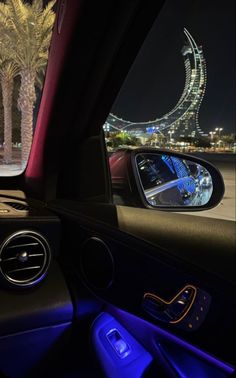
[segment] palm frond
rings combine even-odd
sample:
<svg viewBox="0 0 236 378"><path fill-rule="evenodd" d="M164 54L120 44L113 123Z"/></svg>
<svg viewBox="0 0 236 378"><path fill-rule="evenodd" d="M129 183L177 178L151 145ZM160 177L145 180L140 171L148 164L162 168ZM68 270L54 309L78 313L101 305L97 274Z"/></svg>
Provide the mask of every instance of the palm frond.
<svg viewBox="0 0 236 378"><path fill-rule="evenodd" d="M52 30L55 18L55 14L52 9L56 1L52 1L44 8L41 0L34 0L31 5L28 3L24 3L23 0L6 0L6 4L0 3L0 51L7 58L13 59L18 66L24 68L28 67L31 70L37 70L47 63L48 51L51 39Z"/></svg>
<svg viewBox="0 0 236 378"><path fill-rule="evenodd" d="M10 24L11 22L11 27L17 31L19 33L24 33L24 29L25 23L28 13L28 9L26 5L21 1L23 0L7 0L6 5L8 5L10 17L9 18Z"/></svg>
<svg viewBox="0 0 236 378"><path fill-rule="evenodd" d="M32 12L37 13L39 13L43 11L43 1L41 0L34 0L32 3L31 8L32 6Z"/></svg>
<svg viewBox="0 0 236 378"><path fill-rule="evenodd" d="M51 23L52 21L52 25L50 26L53 26L55 15L55 14L52 9L54 6L56 2L56 0L52 0L54 1L50 1L44 9L41 15L41 17L40 24L41 22L43 29L45 24L45 23L49 24L49 19ZM53 15L53 20L52 18Z"/></svg>
<svg viewBox="0 0 236 378"><path fill-rule="evenodd" d="M3 77L6 79L11 80L19 74L19 68L13 61L9 60L3 60L5 61L0 61L1 62L0 67L0 78L4 78Z"/></svg>

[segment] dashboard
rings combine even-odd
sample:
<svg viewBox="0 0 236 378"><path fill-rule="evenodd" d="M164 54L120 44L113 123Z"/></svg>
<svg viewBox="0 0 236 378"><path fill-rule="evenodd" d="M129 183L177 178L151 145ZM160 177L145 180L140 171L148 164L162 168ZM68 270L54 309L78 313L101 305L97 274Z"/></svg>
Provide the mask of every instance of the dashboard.
<svg viewBox="0 0 236 378"><path fill-rule="evenodd" d="M71 298L64 275L58 261L58 257L60 246L60 231L61 225L58 217L46 209L43 203L24 199L22 193L8 191L0 194L0 301L1 305L0 318L0 371L9 376L18 376L19 368L24 377L38 363L43 366L43 356L47 354L47 350L70 329L73 315L73 307Z"/></svg>

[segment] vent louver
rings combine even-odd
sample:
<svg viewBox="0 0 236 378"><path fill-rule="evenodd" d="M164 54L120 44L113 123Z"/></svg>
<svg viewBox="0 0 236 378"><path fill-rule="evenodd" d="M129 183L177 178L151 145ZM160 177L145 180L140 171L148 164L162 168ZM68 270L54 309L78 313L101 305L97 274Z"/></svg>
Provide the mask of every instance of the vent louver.
<svg viewBox="0 0 236 378"><path fill-rule="evenodd" d="M10 206L16 210L23 211L27 211L29 210L29 206L26 204L18 202L3 202L7 205Z"/></svg>
<svg viewBox="0 0 236 378"><path fill-rule="evenodd" d="M1 275L9 284L20 287L32 286L42 280L46 273L50 262L50 249L48 244L44 237L38 233L31 231L21 231L11 235L8 239L4 241L0 249L0 271Z"/></svg>

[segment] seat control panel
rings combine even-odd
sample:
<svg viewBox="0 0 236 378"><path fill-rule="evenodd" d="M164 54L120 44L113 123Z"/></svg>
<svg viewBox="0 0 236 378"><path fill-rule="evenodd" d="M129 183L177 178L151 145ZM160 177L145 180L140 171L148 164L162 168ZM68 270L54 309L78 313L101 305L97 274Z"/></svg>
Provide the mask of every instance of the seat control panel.
<svg viewBox="0 0 236 378"><path fill-rule="evenodd" d="M175 324L185 329L192 330L197 329L201 324L205 318L206 314L208 311L210 303L210 295L204 291L201 290L192 285L187 285L181 290L170 300L166 300L152 293L145 293L142 304L144 310L157 319L164 322L171 324Z"/></svg>

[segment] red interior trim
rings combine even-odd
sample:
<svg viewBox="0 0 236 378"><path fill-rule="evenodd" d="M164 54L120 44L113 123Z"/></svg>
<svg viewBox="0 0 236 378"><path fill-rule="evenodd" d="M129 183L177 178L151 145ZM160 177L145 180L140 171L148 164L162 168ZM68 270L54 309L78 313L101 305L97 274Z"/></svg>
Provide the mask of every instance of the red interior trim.
<svg viewBox="0 0 236 378"><path fill-rule="evenodd" d="M25 177L27 181L33 179L39 179L43 174L43 157L47 131L50 121L56 93L59 81L62 71L70 40L75 27L79 9L80 1L76 0L62 0L58 2L57 9L57 14L54 27L49 55L48 63L44 86L40 107L37 119L36 127L28 163L25 173ZM58 31L58 25L60 22L60 11L63 2L65 5L64 21L59 35Z"/></svg>

